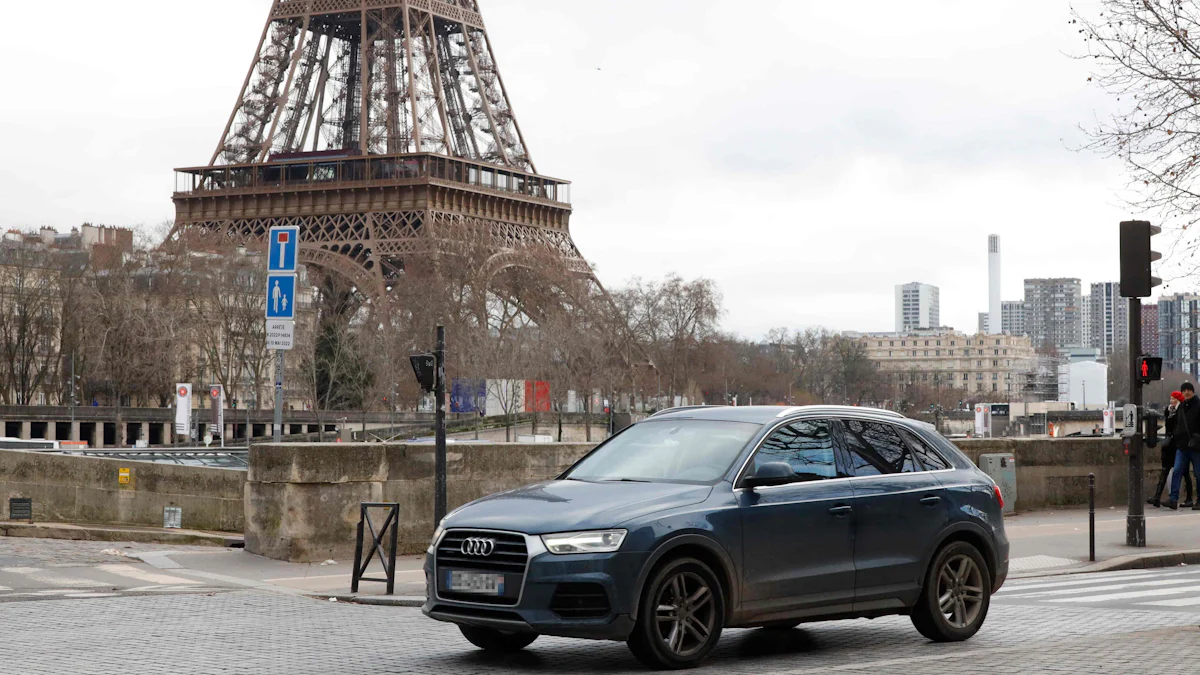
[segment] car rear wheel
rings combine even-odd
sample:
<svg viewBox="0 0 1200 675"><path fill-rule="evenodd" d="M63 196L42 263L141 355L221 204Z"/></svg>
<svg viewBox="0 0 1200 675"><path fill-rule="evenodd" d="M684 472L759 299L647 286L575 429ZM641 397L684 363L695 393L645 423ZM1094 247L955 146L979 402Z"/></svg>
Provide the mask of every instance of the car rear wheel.
<svg viewBox="0 0 1200 675"><path fill-rule="evenodd" d="M534 633L510 632L485 627L462 625L458 625L465 638L474 645L486 651L501 653L510 653L520 651L536 640L538 635Z"/></svg>
<svg viewBox="0 0 1200 675"><path fill-rule="evenodd" d="M643 593L640 604L636 626L628 641L629 648L640 661L651 668L676 669L693 667L705 659L718 642L724 623L724 598L717 577L706 564L694 558L679 558L664 565L653 574Z"/></svg>
<svg viewBox="0 0 1200 675"><path fill-rule="evenodd" d="M939 642L961 641L972 637L984 623L990 603L991 578L982 555L972 544L960 541L951 543L940 550L930 566L920 598L911 613L911 620L919 632L928 639Z"/></svg>

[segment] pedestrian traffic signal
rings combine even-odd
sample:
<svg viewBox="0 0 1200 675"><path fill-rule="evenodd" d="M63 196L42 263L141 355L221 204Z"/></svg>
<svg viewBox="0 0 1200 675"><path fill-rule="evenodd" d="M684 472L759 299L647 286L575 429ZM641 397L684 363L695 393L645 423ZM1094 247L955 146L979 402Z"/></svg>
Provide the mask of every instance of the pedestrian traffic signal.
<svg viewBox="0 0 1200 675"><path fill-rule="evenodd" d="M1138 358L1137 365L1138 380L1144 384L1161 380L1163 359L1160 357L1148 357L1144 356Z"/></svg>
<svg viewBox="0 0 1200 675"><path fill-rule="evenodd" d="M1143 440L1146 447L1151 448L1157 447L1159 443L1159 439L1158 432L1160 427L1159 420L1162 414L1152 409L1146 409L1143 413Z"/></svg>
<svg viewBox="0 0 1200 675"><path fill-rule="evenodd" d="M1161 258L1161 254L1151 249L1151 238L1161 232L1161 228L1152 225L1146 221L1126 221L1120 223L1120 293L1123 298L1142 298L1150 296L1152 288L1161 284L1161 279L1152 276L1151 264Z"/></svg>
<svg viewBox="0 0 1200 675"><path fill-rule="evenodd" d="M426 392L433 392L436 384L436 359L434 355L429 354L410 355L410 361L417 379L422 389Z"/></svg>

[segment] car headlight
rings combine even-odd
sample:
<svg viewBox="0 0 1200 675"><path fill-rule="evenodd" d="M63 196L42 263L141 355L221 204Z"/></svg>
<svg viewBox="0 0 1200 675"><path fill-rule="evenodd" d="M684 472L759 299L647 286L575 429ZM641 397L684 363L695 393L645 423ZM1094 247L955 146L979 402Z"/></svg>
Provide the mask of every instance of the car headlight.
<svg viewBox="0 0 1200 675"><path fill-rule="evenodd" d="M444 531L444 526L443 528L444 518L441 524L439 523L434 532L429 546L426 552L431 554L435 552L435 548Z"/></svg>
<svg viewBox="0 0 1200 675"><path fill-rule="evenodd" d="M542 535L541 538L547 549L554 554L597 553L615 552L620 548L627 534L627 530L605 530L601 531L578 532Z"/></svg>

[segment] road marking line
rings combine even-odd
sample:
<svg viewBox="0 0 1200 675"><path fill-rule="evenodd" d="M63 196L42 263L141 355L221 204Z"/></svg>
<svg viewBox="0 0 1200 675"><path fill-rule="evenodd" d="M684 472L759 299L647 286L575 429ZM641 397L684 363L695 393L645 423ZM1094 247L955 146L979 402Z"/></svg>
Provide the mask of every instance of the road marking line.
<svg viewBox="0 0 1200 675"><path fill-rule="evenodd" d="M169 575L149 571L127 564L117 563L99 565L92 568L104 572L137 580L144 583L160 585L200 584L200 582Z"/></svg>
<svg viewBox="0 0 1200 675"><path fill-rule="evenodd" d="M15 590L11 588L6 586L0 586L0 592L6 592Z"/></svg>
<svg viewBox="0 0 1200 675"><path fill-rule="evenodd" d="M1116 580L1136 578L1151 575L1153 571L1140 570L1136 572L1132 572L1108 574L1090 574L1072 575L1065 580L1062 576L1052 579L1033 581L1020 581L1016 580L1008 582L997 594L1012 592L1018 592L1030 588L1049 587L1065 585L1079 585L1091 583L1102 583ZM1197 573L1195 569L1189 573Z"/></svg>
<svg viewBox="0 0 1200 675"><path fill-rule="evenodd" d="M1185 584L1190 585L1195 584L1195 579L1172 579L1136 582L1093 587L1071 588L1060 590L1051 590L1004 596L1008 598L1036 598L1053 596L1112 591L1138 587L1165 586Z"/></svg>
<svg viewBox="0 0 1200 675"><path fill-rule="evenodd" d="M1 568L2 572L25 575L36 582L56 586L97 588L112 586L108 583L82 578L73 578L57 576L48 570L40 568L19 567Z"/></svg>
<svg viewBox="0 0 1200 675"><path fill-rule="evenodd" d="M1184 607L1200 605L1200 597L1193 597L1189 598L1184 598L1168 600L1147 602L1143 603L1135 603L1139 606L1150 606L1173 607Z"/></svg>
<svg viewBox="0 0 1200 675"><path fill-rule="evenodd" d="M1049 602L1060 603L1090 603L1146 597L1162 596L1196 592L1194 585L1189 587L1129 592L1076 598L1066 598L1049 600Z"/></svg>

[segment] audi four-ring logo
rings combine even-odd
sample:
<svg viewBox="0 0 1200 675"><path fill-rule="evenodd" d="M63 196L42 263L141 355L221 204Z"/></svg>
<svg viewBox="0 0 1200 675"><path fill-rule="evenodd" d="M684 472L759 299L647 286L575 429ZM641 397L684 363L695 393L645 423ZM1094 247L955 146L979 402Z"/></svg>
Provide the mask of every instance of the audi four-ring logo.
<svg viewBox="0 0 1200 675"><path fill-rule="evenodd" d="M494 551L496 542L492 539L474 537L465 539L461 545L460 550L462 554L472 556L486 557L491 555Z"/></svg>

